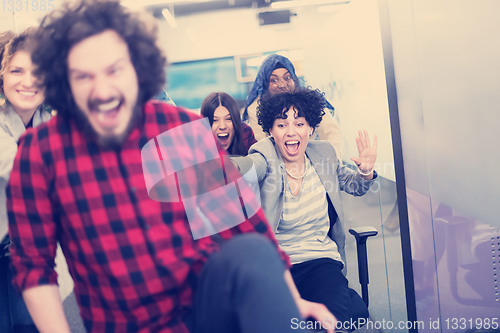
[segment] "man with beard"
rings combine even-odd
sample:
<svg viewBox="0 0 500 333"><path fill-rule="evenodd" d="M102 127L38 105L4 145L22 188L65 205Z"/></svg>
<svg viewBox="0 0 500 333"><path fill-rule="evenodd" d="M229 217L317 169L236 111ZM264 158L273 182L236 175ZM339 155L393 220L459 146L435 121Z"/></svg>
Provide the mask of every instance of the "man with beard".
<svg viewBox="0 0 500 333"><path fill-rule="evenodd" d="M240 197L244 199L247 216L235 227L217 229L218 222L241 208L240 200L232 200L210 180L222 170L228 182L237 179L227 165L221 170L199 168L195 170L196 179L184 177L182 173L156 183L144 171L166 168L170 158L174 167L184 156L189 162L212 151L202 144L213 139L209 127L206 136L193 130L170 138L178 144L162 147L159 138L186 125L198 124L199 118L174 106L148 100L160 91L164 83L166 61L155 43L154 33L116 1L84 1L74 6L69 5L44 19L38 45L34 52L34 62L45 85L47 102L58 111L58 115L45 124L26 134L21 140L7 191L14 281L21 291L30 312L40 332L69 332L57 287L57 277L53 269L56 245L59 241L67 259L83 321L88 332L299 332L297 318L315 317L332 333L335 319L324 306L301 299L286 268L289 264L287 256L277 250L276 242L261 209L257 207L252 215L248 213L255 200L251 190L240 183ZM200 182L214 190L206 207L193 207L183 201L163 200L167 194L185 193L200 187ZM217 233L193 229L192 212L213 224ZM144 161L144 151L148 151L163 162ZM224 161L224 149L214 145L218 160Z"/></svg>

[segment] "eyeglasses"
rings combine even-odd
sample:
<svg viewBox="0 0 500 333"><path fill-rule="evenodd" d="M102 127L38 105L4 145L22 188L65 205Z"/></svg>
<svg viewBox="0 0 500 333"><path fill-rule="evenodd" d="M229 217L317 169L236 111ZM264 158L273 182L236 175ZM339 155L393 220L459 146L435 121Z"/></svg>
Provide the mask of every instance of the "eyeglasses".
<svg viewBox="0 0 500 333"><path fill-rule="evenodd" d="M270 79L270 84L277 85L281 82L282 82L287 85L292 81L293 81L293 78L290 76L292 75L286 75L282 77L275 77Z"/></svg>

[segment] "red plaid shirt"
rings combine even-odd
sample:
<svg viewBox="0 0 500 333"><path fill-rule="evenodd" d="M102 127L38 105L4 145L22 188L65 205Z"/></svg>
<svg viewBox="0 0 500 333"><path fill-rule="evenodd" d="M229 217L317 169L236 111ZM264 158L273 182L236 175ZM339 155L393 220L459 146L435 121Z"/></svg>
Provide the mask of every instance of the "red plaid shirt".
<svg viewBox="0 0 500 333"><path fill-rule="evenodd" d="M58 117L26 134L21 140L7 190L10 234L12 239L12 260L15 271L14 283L22 290L35 286L58 283L53 267L57 241L59 241L68 262L69 271L75 282L75 292L86 329L91 332L188 332L182 317L191 309L193 292L199 272L210 254L218 249L220 241L241 233L256 232L263 234L275 242L274 237L268 226L262 209L242 223L215 236L193 240L183 202L158 202L151 199L146 186L141 158L141 150L150 140L175 127L196 120L198 116L159 102L150 102L145 105L143 125L134 128L119 150L102 150L92 141L88 141L73 122L69 123ZM202 146L178 148L175 153L203 154ZM224 204L222 212L238 208L229 204ZM287 256L280 252L284 261L289 265ZM204 139L192 133L193 137L200 141ZM225 152L217 145L220 156Z"/></svg>

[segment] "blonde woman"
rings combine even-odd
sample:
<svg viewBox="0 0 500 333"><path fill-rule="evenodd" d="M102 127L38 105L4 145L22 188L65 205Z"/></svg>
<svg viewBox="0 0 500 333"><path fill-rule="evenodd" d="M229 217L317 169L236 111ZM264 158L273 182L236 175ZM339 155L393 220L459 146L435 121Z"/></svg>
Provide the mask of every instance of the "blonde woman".
<svg viewBox="0 0 500 333"><path fill-rule="evenodd" d="M29 128L34 127L50 119L51 114L41 106L45 97L44 90L34 72L35 68L31 60L31 52L34 46L35 38L35 29L31 28L18 35L11 32L1 33L0 41L4 42L0 46L0 92L1 96L0 103L0 237L1 241L0 250L0 331L5 333L16 332L37 332L25 305L21 295L11 284L11 275L9 269L9 238L7 234L8 224L7 220L5 190L16 153L18 138Z"/></svg>

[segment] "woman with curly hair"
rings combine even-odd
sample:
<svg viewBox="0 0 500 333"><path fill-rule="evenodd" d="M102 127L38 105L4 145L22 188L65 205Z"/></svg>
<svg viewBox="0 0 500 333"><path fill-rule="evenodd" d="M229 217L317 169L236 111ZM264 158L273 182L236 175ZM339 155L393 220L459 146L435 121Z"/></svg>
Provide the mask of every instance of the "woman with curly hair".
<svg viewBox="0 0 500 333"><path fill-rule="evenodd" d="M19 137L29 128L35 127L51 118L51 114L42 106L45 97L44 90L39 79L34 73L35 67L31 60L31 53L33 49L35 40L35 28L30 28L24 32L18 35L11 32L6 32L0 35L0 91L1 96L0 103L0 281L0 332L36 332L36 329L24 303L21 295L11 284L11 274L9 269L10 259L8 246L10 242L7 233L7 219L5 189L8 181L18 146Z"/></svg>
<svg viewBox="0 0 500 333"><path fill-rule="evenodd" d="M247 120L254 133L257 141L268 135L258 126L257 109L260 98L286 92L292 92L296 89L301 88L301 83L295 71L295 67L289 59L283 56L276 54L270 54L263 62L260 67L252 88L247 98L246 105L242 115L243 122ZM324 109L325 113L322 123L315 129L317 139L329 141L334 148L339 160L342 161L343 143L343 139L339 125L336 119L333 117L334 107L325 99Z"/></svg>
<svg viewBox="0 0 500 333"><path fill-rule="evenodd" d="M367 131L360 132L356 139L359 156L351 158L359 168L355 171L340 163L330 142L319 140L310 140L310 136L320 123L324 115L325 99L320 91L308 89L300 89L293 92L288 92L261 99L257 114L258 120L264 132L270 135L254 144L246 157L237 157L233 159L243 173L252 169L256 171L262 205L269 223L281 248L289 255L292 263L291 273L301 296L306 300L322 303L342 322L351 320L351 300L347 280L343 274L345 261L345 242L344 221L340 190L356 196L365 195L377 176L373 169L376 158L377 141L376 136L372 146Z"/></svg>
<svg viewBox="0 0 500 333"><path fill-rule="evenodd" d="M214 92L207 96L202 103L200 112L203 117L207 117L210 123L214 135L225 150L232 155L246 155L251 145L256 142L252 129L247 125L242 123L238 107L236 102L229 94L222 92Z"/></svg>

